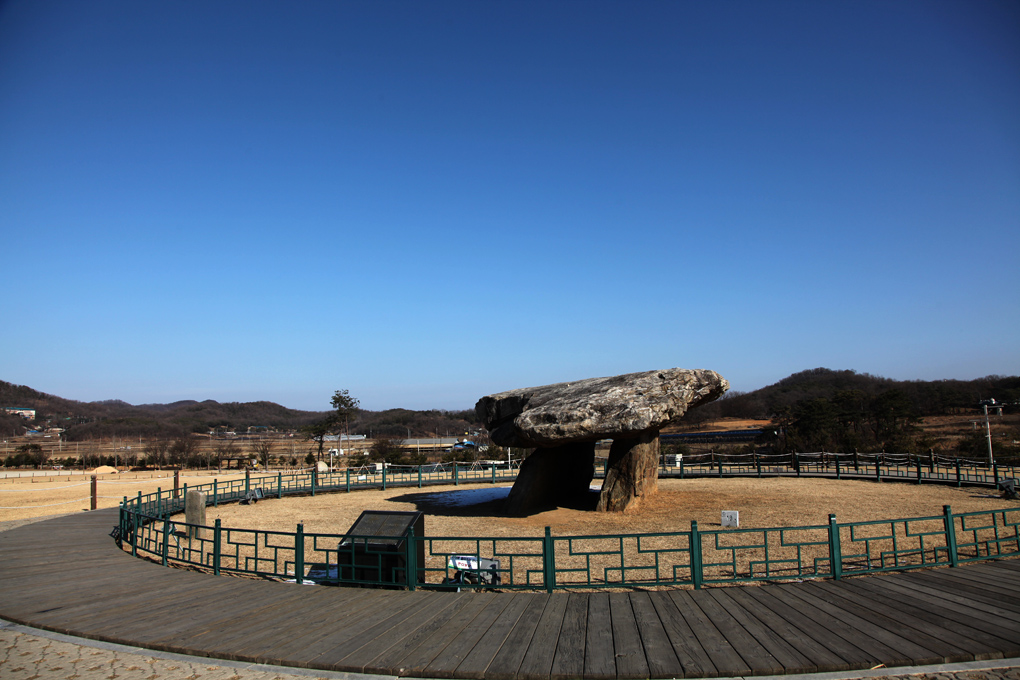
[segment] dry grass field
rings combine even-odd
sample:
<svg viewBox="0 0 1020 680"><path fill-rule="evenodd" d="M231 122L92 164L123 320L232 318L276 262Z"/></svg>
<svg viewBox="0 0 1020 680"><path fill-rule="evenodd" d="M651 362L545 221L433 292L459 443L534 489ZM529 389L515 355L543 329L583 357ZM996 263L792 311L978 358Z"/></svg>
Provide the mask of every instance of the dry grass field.
<svg viewBox="0 0 1020 680"><path fill-rule="evenodd" d="M1020 502L1003 500L990 489L902 483L802 478L660 479L659 492L647 499L633 512L614 514L592 512L598 494L594 488L585 507L559 508L524 518L504 517L500 509L510 486L481 484L363 490L354 492L265 499L251 506L233 503L207 508L207 525L219 518L225 528L240 529L225 534L224 553L236 564L255 555L250 546L270 539L255 539L251 530L292 533L300 522L306 534L343 535L364 510L425 512L425 534L431 541L427 566L440 576L445 564L443 554L462 553L498 556L515 554L507 578L530 584L541 569L539 538L548 525L557 541L556 567L582 569L556 577L564 582L588 579L614 581L620 567L658 570L659 579L669 579L675 564L684 569L686 539L670 536L619 539L585 538L568 541L563 537L623 534L662 534L688 531L695 519L701 531L719 531L721 511L739 511L741 532L720 534L726 546L743 546L734 551L705 540L705 556L707 577L756 572L765 553L753 545L766 542L770 560L791 558L791 566L827 558L826 529L792 530L783 534L748 530L777 527L824 526L831 511L842 523L917 517L935 517L911 528L940 531L943 505L951 505L955 513L1020 507ZM89 478L78 475L29 480L0 480L0 524L88 508ZM109 475L100 486L100 507L115 507L122 496L173 488L172 472ZM306 565L325 559L313 546L335 549L337 537L306 541ZM873 534L895 532L904 548L906 526L875 525ZM270 541L285 547L280 559L293 560L293 540L281 536ZM184 473L181 485L208 483L213 476ZM466 541L459 537L485 537L482 542ZM269 570L281 573L279 564Z"/></svg>
<svg viewBox="0 0 1020 680"><path fill-rule="evenodd" d="M90 508L91 492L91 473L74 472L56 475L0 479L0 521L22 520L86 510ZM124 496L134 496L140 491L144 494L152 493L159 489L173 489L173 471L150 471L146 472L124 472L117 474L99 475L97 492L98 508L116 507ZM243 478L243 474L217 474L190 470L181 472L180 484L208 484L215 478L222 480Z"/></svg>
<svg viewBox="0 0 1020 680"><path fill-rule="evenodd" d="M306 532L343 534L363 510L425 511L427 534L434 536L540 536L547 525L558 535L689 531L691 520L697 520L701 529L718 529L722 510L739 510L741 528L752 528L825 524L830 511L842 522L939 515L943 505L951 505L955 513L1019 506L1018 501L1005 501L989 489L822 479L769 478L763 479L724 478L720 479L660 480L658 493L643 503L635 512L623 514L595 513L585 509L559 508L524 518L501 517L500 506L509 486L500 487L502 492L485 485L389 489L266 500L255 505L230 504L208 509L208 522L221 518L223 526L292 532L300 521Z"/></svg>
<svg viewBox="0 0 1020 680"><path fill-rule="evenodd" d="M559 508L524 518L503 517L499 511L508 487L470 486L378 490L265 500L255 505L228 505L208 509L208 523L220 518L223 526L293 533L300 522L306 534L343 535L363 510L407 511L416 509L425 513L425 534L430 540L425 561L435 579L441 577L446 554L478 554L502 559L514 583L534 583L541 570L539 538L549 526L556 541L556 567L571 570L557 575L557 582L594 585L616 581L625 569L629 580L668 580L687 572L686 538L677 534L636 538L564 538L620 534L663 534L688 531L696 519L702 532L719 530L722 510L738 510L743 531L705 538L703 544L706 577L727 579L736 574L761 576L765 557L771 561L769 576L803 576L817 566L824 573L828 552L826 522L831 511L841 523L932 516L932 520L912 523L909 531L941 531L943 505L951 505L955 513L1020 507L1018 501L1006 501L986 489L807 478L714 479L660 480L660 491L631 513L611 514L591 512L598 494L593 492L588 508ZM923 549L903 558L913 564L940 543L933 538L923 545L901 524L881 523L857 530L857 537L896 534L899 550ZM255 540L249 532L231 532L236 559L252 558L253 552L242 544ZM862 543L846 544L847 567L860 566ZM885 538L869 544L872 557L893 547ZM325 559L306 542L305 564ZM755 528L815 526L817 528L765 533ZM318 548L336 546L336 536L317 540ZM479 537L481 542L455 537ZM841 540L851 539L848 531Z"/></svg>

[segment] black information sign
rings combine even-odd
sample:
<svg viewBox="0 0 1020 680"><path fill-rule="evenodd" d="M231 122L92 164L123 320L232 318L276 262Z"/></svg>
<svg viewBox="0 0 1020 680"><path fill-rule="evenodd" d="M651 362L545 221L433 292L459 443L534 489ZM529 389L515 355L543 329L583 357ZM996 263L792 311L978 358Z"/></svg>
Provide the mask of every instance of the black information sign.
<svg viewBox="0 0 1020 680"><path fill-rule="evenodd" d="M398 586L407 583L407 538L409 530L413 527L416 539L424 537L424 513L415 511L364 511L350 528L338 546L338 580L342 583L369 585L393 584ZM417 582L424 582L424 541L418 540L413 548L417 558Z"/></svg>
<svg viewBox="0 0 1020 680"><path fill-rule="evenodd" d="M402 512L398 511L364 511L346 533L350 536L375 537L394 537L386 539L373 538L370 542L374 544L395 546L404 542L400 538L406 537L409 529L414 526L416 536L421 536L423 532L423 523L424 513L415 511Z"/></svg>

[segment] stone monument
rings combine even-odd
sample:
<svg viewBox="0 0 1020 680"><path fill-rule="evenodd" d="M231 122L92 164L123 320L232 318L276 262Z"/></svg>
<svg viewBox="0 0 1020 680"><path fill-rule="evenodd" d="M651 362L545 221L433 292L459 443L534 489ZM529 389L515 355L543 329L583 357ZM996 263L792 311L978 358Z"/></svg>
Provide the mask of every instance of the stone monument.
<svg viewBox="0 0 1020 680"><path fill-rule="evenodd" d="M186 493L185 500L185 520L188 525L187 531L189 538L197 538L200 531L198 527L206 525L206 514L207 494L190 488Z"/></svg>
<svg viewBox="0 0 1020 680"><path fill-rule="evenodd" d="M586 494L594 474L594 451L597 440L613 439L598 507L599 511L621 511L635 507L641 498L656 491L659 452L658 435L661 426L682 416L691 407L717 399L730 387L726 380L711 370L675 368L506 391L481 398L474 407L496 445L537 449L524 462L504 509L510 515L522 515L567 502Z"/></svg>

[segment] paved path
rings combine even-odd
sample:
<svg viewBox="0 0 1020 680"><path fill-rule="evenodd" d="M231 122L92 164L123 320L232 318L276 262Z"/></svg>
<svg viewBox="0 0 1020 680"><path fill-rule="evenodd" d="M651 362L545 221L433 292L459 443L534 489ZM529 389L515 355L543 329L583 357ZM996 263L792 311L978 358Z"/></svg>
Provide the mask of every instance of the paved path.
<svg viewBox="0 0 1020 680"><path fill-rule="evenodd" d="M755 587L622 593L445 593L309 587L207 575L155 565L118 550L107 534L116 522L116 510L103 510L26 525L0 534L0 617L49 630L162 651L324 670L427 677L510 678L725 677L817 672L1000 659L1020 656L1020 561L1001 561L958 568L822 582Z"/></svg>

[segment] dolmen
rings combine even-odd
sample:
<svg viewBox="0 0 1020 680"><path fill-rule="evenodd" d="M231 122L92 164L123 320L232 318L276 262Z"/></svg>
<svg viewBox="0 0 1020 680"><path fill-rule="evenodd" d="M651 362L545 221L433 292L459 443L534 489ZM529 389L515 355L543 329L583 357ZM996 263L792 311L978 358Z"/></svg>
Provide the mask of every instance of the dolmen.
<svg viewBox="0 0 1020 680"><path fill-rule="evenodd" d="M587 495L594 475L595 443L600 440L613 439L597 510L619 512L635 508L642 498L656 492L659 457L659 430L669 422L680 418L692 407L717 399L730 387L726 380L711 370L674 368L512 390L483 397L474 406L495 445L536 449L525 460L504 507L506 514L520 516L576 502Z"/></svg>

